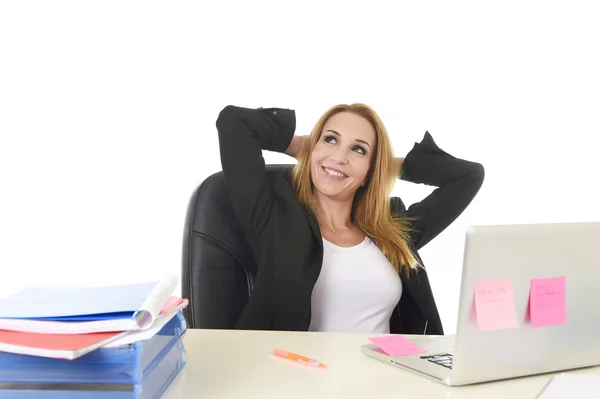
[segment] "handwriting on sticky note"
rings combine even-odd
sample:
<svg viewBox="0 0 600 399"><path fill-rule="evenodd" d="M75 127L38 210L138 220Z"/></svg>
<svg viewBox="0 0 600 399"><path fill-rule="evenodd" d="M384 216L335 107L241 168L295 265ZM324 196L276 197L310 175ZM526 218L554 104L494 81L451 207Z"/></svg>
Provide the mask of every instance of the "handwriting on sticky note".
<svg viewBox="0 0 600 399"><path fill-rule="evenodd" d="M391 335L389 336L377 337L369 338L369 340L386 353L390 356L402 356L412 354L421 353L425 351L419 348L401 335Z"/></svg>
<svg viewBox="0 0 600 399"><path fill-rule="evenodd" d="M541 327L555 325L566 324L566 276L560 277L532 279L530 283L530 309L532 327Z"/></svg>
<svg viewBox="0 0 600 399"><path fill-rule="evenodd" d="M511 279L499 279L495 280L481 280L476 282L475 289L475 309L477 321L480 330L485 331L516 328L518 327L518 322L515 309L512 281Z"/></svg>

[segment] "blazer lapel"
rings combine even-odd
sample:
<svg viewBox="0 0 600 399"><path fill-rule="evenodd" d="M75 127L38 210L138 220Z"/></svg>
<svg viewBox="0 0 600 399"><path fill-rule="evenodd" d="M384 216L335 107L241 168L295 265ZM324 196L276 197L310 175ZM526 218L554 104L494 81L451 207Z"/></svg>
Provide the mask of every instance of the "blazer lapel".
<svg viewBox="0 0 600 399"><path fill-rule="evenodd" d="M320 250L323 251L323 246L322 235L317 220L314 215L311 214L309 210L305 209L304 211L312 231L315 238L318 243Z"/></svg>
<svg viewBox="0 0 600 399"><path fill-rule="evenodd" d="M426 319L428 318L433 305L431 301L432 297L430 294L430 287L427 272L422 269L418 269L411 272L408 278L401 276L403 286L411 295L421 311L421 312Z"/></svg>

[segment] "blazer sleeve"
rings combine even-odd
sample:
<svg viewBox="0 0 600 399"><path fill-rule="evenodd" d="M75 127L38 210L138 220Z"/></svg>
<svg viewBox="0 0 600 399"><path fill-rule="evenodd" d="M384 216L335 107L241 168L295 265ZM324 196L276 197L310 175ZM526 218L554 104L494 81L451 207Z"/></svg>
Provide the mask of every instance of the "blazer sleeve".
<svg viewBox="0 0 600 399"><path fill-rule="evenodd" d="M284 152L288 147L294 135L296 126L295 110L275 108L259 109L244 108L229 105L221 111L216 122L218 134L222 169L225 181L233 207L241 227L247 235L257 237L268 221L274 205L273 192L265 170L265 163L261 150Z"/></svg>
<svg viewBox="0 0 600 399"><path fill-rule="evenodd" d="M422 141L415 144L413 148L406 156L402 166L401 179L418 184L424 184L437 187L434 191L421 201L411 205L406 212L406 216L411 219L412 225L411 241L415 250L419 250L444 230L464 211L474 198L483 184L485 173L484 168L481 164L457 158L447 153L438 147L429 132L426 132Z"/></svg>

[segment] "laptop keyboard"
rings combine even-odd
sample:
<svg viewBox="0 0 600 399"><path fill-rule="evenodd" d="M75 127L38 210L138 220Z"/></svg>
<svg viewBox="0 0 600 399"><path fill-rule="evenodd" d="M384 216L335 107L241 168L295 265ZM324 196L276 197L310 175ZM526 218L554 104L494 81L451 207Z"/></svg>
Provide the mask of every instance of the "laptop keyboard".
<svg viewBox="0 0 600 399"><path fill-rule="evenodd" d="M451 353L440 353L436 354L426 355L419 357L422 359L427 360L435 364L440 365L447 368L452 369L453 359L453 354Z"/></svg>

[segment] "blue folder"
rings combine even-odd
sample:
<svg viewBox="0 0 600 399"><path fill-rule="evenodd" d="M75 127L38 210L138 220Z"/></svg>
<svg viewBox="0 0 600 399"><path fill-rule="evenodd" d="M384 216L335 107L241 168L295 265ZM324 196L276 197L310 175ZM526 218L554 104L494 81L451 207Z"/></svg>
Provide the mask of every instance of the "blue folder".
<svg viewBox="0 0 600 399"><path fill-rule="evenodd" d="M40 287L28 288L0 300L0 318L41 320L64 321L91 321L111 319L131 318L159 282L148 282L135 284L95 287L62 288L52 287Z"/></svg>

